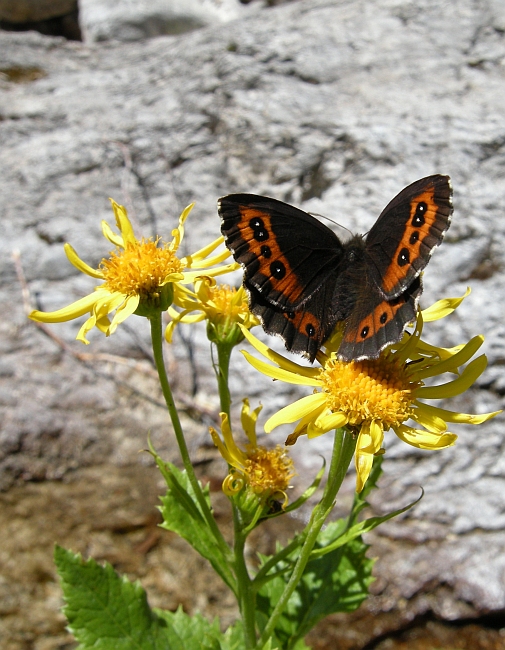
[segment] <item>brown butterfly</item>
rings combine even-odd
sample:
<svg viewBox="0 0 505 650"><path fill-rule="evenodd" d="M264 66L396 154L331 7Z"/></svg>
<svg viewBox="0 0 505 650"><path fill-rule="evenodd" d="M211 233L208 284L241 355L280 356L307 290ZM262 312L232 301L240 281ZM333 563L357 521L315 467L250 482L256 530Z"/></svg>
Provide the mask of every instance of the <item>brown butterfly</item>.
<svg viewBox="0 0 505 650"><path fill-rule="evenodd" d="M433 249L440 244L449 226L452 213L452 189L449 176L433 175L417 181L402 190L385 208L367 235L356 235L344 243L327 227L308 213L275 199L249 194L232 194L219 199L218 209L222 222L221 230L227 246L244 269L244 284L250 295L250 310L259 317L266 333L280 335L288 350L302 354L313 361L317 352L330 335L338 322L344 321L343 339L338 352L339 359L347 361L377 358L384 348L399 341L407 324L414 319L422 286L420 274L430 259Z"/></svg>

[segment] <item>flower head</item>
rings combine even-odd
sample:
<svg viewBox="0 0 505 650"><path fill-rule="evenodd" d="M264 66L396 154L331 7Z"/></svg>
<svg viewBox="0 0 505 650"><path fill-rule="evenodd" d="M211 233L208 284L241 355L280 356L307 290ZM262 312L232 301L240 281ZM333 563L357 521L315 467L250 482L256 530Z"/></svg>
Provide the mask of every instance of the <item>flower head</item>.
<svg viewBox="0 0 505 650"><path fill-rule="evenodd" d="M223 492L231 498L240 494L245 487L246 492L245 499L240 500L242 505L247 504L254 507L267 505L269 501L282 499L284 507L288 498L286 492L289 482L294 475L294 468L292 460L288 456L285 448L278 446L274 449L268 449L257 445L255 428L258 415L262 407L260 406L251 412L249 407L249 402L245 398L243 406L241 419L243 428L249 441L244 450L238 447L233 437L227 415L221 412L221 426L222 440L215 429L210 428L212 439L229 466L229 473L223 482Z"/></svg>
<svg viewBox="0 0 505 650"><path fill-rule="evenodd" d="M357 492L362 490L371 470L374 455L381 453L385 431L392 429L400 439L416 447L424 449L439 449L454 445L457 436L447 431L449 423L479 424L495 416L497 412L480 415L457 413L425 404L422 399L442 399L460 394L470 387L485 369L487 362L484 354L470 361L483 342L483 336L476 336L465 345L450 349L431 346L422 341L423 317L427 320L434 320L448 315L459 305L463 298L441 300L424 312L419 312L414 331L405 335L400 343L387 350L376 360L342 362L337 356L339 332L328 343L327 350L317 353L321 368L303 367L270 350L249 333L243 333L257 350L276 365L272 366L244 352L245 356L254 367L270 377L291 383L312 386L315 392L278 411L265 423L265 430L269 432L281 424L299 422L285 444L294 444L299 436L305 434L311 439L336 428L345 427L358 436L355 459L357 475ZM457 377L438 386L425 386L424 380L452 372ZM411 420L420 428L408 425Z"/></svg>
<svg viewBox="0 0 505 650"><path fill-rule="evenodd" d="M259 324L258 319L249 311L247 293L243 286L235 288L225 284L217 284L214 278L207 276L200 276L194 282L195 291L185 288L179 295L175 304L183 310L179 312L172 307L168 310L173 319L169 324L166 331L166 338L170 342L176 323L192 323L207 320L209 339L215 342L228 342L236 344L244 338L238 325L242 325L248 329Z"/></svg>
<svg viewBox="0 0 505 650"><path fill-rule="evenodd" d="M159 238L138 240L135 236L125 208L111 200L117 226L120 234L116 234L104 220L102 224L102 231L107 240L117 247L108 257L103 259L95 270L79 258L74 249L67 243L64 248L70 262L81 272L103 281L92 293L66 307L54 312L33 311L30 315L31 319L42 322L61 322L68 321L89 313L89 317L82 326L76 338L87 344L86 334L95 326L108 336L113 333L119 324L132 314L147 316L154 311L165 311L182 290L182 283L192 282L204 269L208 276L226 272L234 268L235 264L213 268L207 268L220 263L229 255L228 250L208 258L223 241L221 237L191 256L178 258L176 254L184 235L184 223L194 204L189 205L181 214L178 227L172 231L172 242L163 244ZM108 315L115 312L111 322Z"/></svg>

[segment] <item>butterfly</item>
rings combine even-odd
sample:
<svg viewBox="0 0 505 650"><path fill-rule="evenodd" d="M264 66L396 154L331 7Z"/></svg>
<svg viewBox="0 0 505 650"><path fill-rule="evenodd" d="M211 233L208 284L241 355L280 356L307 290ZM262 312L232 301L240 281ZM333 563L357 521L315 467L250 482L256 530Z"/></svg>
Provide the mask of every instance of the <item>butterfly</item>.
<svg viewBox="0 0 505 650"><path fill-rule="evenodd" d="M286 203L267 197L250 194L230 194L219 199L218 207L225 243L244 270L244 285L249 293L250 309L260 320L265 332L281 336L288 351L300 353L313 362L317 353L339 322L343 323L343 336L337 355L343 361L377 359L384 348L399 341L406 326L415 318L422 285L420 274L429 261L433 251L442 241L449 226L453 210L451 182L448 176L432 175L414 182L399 193L382 212L368 234L353 236L345 243L331 230L311 215Z"/></svg>

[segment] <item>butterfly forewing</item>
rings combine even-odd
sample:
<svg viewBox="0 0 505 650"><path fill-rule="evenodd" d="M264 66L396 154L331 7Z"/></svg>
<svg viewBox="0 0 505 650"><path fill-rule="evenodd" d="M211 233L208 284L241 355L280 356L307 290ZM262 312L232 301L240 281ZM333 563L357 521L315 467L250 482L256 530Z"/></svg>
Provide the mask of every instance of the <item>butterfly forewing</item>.
<svg viewBox="0 0 505 650"><path fill-rule="evenodd" d="M390 299L397 297L408 287L424 268L430 259L433 249L441 243L448 228L453 210L452 201L452 189L449 176L435 175L419 180L407 187L394 198L383 211L369 233L366 240L366 250L369 261L370 275L384 297Z"/></svg>
<svg viewBox="0 0 505 650"><path fill-rule="evenodd" d="M265 300L273 306L289 311L301 309L304 304L335 271L342 256L342 245L336 235L312 216L287 204L265 197L248 194L227 195L219 200L218 208L222 221L221 229L227 245L232 251L236 260L243 265L248 285L258 291Z"/></svg>

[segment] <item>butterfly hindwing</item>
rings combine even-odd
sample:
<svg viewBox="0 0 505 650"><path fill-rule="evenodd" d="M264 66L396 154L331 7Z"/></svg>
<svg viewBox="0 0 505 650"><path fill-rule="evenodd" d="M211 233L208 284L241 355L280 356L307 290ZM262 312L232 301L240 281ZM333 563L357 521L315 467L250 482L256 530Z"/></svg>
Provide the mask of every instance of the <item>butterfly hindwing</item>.
<svg viewBox="0 0 505 650"><path fill-rule="evenodd" d="M245 285L249 292L250 298L250 309L260 320L264 330L269 334L281 336L288 350L304 355L312 362L323 343L330 335L337 321L329 308L333 291L333 285L330 281L326 283L305 302L302 309L290 311L284 311L271 305L255 287L251 287L246 279Z"/></svg>
<svg viewBox="0 0 505 650"><path fill-rule="evenodd" d="M310 215L287 204L270 198L247 194L227 195L219 200L218 208L222 221L221 229L228 247L232 250L234 257L244 267L247 284L258 291L264 299L273 306L288 311L299 309L335 270L342 256L343 245L333 232Z"/></svg>
<svg viewBox="0 0 505 650"><path fill-rule="evenodd" d="M344 329L343 339L338 351L339 358L345 361L377 358L382 350L389 345L397 342L401 339L406 325L415 319L418 299L422 291L421 277L417 277L403 294L391 300L385 300L375 288L371 288L367 301L359 301L349 318Z"/></svg>
<svg viewBox="0 0 505 650"><path fill-rule="evenodd" d="M419 180L407 187L394 198L383 211L365 239L370 275L384 297L388 299L397 297L406 289L425 267L431 256L433 249L440 244L449 226L453 210L452 201L452 189L449 176L434 175Z"/></svg>

